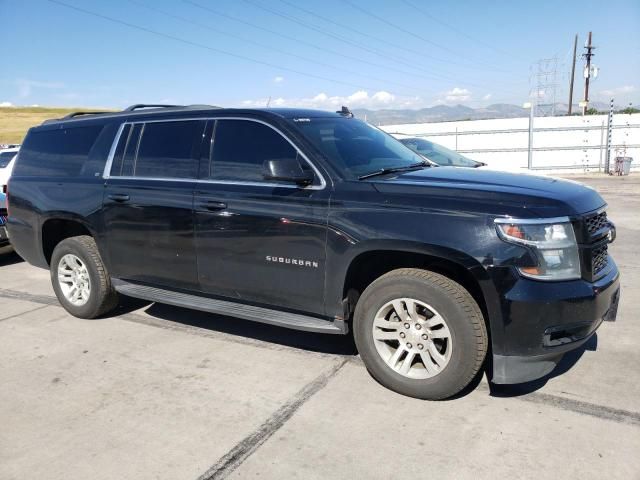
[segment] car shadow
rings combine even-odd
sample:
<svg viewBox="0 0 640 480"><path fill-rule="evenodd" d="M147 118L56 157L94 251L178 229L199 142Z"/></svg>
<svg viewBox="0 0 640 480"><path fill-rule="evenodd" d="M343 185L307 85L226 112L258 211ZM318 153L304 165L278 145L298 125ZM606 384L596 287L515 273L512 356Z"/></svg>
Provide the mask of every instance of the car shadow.
<svg viewBox="0 0 640 480"><path fill-rule="evenodd" d="M596 351L598 343L597 332L591 338L580 347L565 354L555 368L550 373L539 379L524 383L508 385L500 385L489 382L490 395L494 397L515 397L529 394L538 390L544 386L548 381L569 371L580 359L584 355L585 351Z"/></svg>
<svg viewBox="0 0 640 480"><path fill-rule="evenodd" d="M0 263L0 267L12 265L20 263L24 261L15 251L12 250L4 253L0 253ZM9 248L7 247L0 248L0 252L5 248Z"/></svg>
<svg viewBox="0 0 640 480"><path fill-rule="evenodd" d="M154 319L163 320L201 329L288 347L311 352L354 357L358 355L352 332L346 335L335 335L300 331L242 319L137 299L121 295L120 305L109 316L125 315L132 312L143 309L145 314ZM515 397L529 394L541 388L551 379L567 372L579 361L585 351L596 351L598 342L597 333L580 347L565 354L553 371L539 379L521 384L501 385L490 383L492 366L489 355L484 366L469 384L461 392L446 400L454 400L464 397L478 388L485 375L489 381L490 397Z"/></svg>
<svg viewBox="0 0 640 480"><path fill-rule="evenodd" d="M121 303L111 315L123 315L145 307L144 313L154 318L178 323L188 326L202 329L289 347L312 352L349 356L356 356L357 352L352 334L339 335L305 332L237 318L178 307L121 296Z"/></svg>

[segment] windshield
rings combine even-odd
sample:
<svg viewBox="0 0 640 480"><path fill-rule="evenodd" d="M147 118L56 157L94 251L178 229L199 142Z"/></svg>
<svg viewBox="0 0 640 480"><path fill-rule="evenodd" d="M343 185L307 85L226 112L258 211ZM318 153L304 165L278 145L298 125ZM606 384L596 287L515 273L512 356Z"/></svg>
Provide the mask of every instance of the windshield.
<svg viewBox="0 0 640 480"><path fill-rule="evenodd" d="M0 168L5 168L10 162L17 153L16 151L11 151L9 152L0 152Z"/></svg>
<svg viewBox="0 0 640 480"><path fill-rule="evenodd" d="M392 137L384 132L358 119L346 117L332 117L330 118L297 118L292 121L293 125L330 161L339 169L346 172L348 176L355 178L384 169L402 168L421 163L424 159Z"/></svg>
<svg viewBox="0 0 640 480"><path fill-rule="evenodd" d="M435 143L422 139L411 138L401 140L405 145L414 151L424 156L430 160L442 166L475 167L479 166L479 162L470 159L454 151Z"/></svg>

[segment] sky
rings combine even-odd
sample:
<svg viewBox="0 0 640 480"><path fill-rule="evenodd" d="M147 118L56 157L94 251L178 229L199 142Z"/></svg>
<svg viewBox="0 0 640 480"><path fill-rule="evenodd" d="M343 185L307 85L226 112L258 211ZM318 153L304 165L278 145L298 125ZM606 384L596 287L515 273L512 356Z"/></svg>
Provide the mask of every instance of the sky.
<svg viewBox="0 0 640 480"><path fill-rule="evenodd" d="M437 105L465 105L476 108L498 103L523 104L534 91L550 100L551 87L538 91L535 81L536 61L558 57L556 100L566 104L574 34L579 34L578 55L582 53L588 31L593 30L594 62L599 68L598 77L591 82L591 102L607 102L613 96L617 105L640 105L640 0L578 1L539 1L329 0L0 0L0 105L78 106L119 108L136 103L207 104L231 107L279 106L333 109L346 105L352 108L422 108ZM583 60L578 56L574 104L583 94Z"/></svg>

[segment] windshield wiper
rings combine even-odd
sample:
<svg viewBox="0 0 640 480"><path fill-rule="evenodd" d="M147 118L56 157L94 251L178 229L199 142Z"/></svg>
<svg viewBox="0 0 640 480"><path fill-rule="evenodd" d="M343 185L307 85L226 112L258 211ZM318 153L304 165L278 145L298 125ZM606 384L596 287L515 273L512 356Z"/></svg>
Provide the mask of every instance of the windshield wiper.
<svg viewBox="0 0 640 480"><path fill-rule="evenodd" d="M431 167L431 163L425 161L400 167L389 167L380 169L373 172L367 173L362 175L357 178L360 180L370 178L376 176L399 172L406 171L418 168Z"/></svg>

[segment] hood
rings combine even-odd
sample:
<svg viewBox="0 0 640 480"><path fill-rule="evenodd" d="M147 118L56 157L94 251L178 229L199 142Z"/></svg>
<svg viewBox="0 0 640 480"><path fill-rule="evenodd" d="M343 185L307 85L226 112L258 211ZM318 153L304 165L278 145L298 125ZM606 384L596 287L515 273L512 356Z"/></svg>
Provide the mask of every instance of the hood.
<svg viewBox="0 0 640 480"><path fill-rule="evenodd" d="M606 203L594 189L573 181L525 174L500 172L482 169L472 169L445 167L439 167L411 171L398 174L370 178L376 189L387 196L390 202L399 201L411 201L407 196L413 197L413 201L425 206L438 208L434 201L440 199L455 203L457 208L464 208L460 203L467 204L465 210L479 210L499 215L519 216L524 218L537 217L571 216L599 209Z"/></svg>

